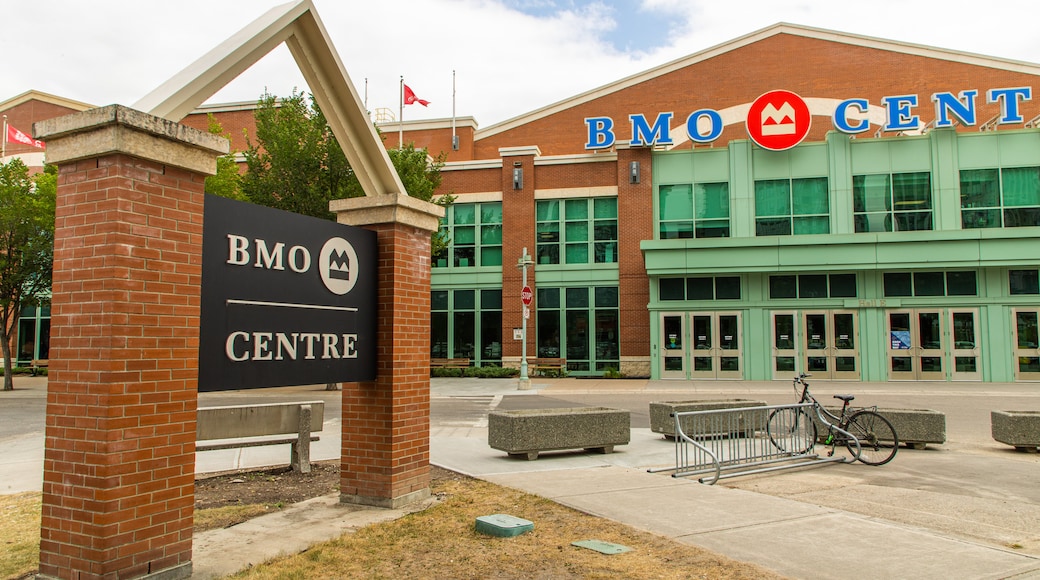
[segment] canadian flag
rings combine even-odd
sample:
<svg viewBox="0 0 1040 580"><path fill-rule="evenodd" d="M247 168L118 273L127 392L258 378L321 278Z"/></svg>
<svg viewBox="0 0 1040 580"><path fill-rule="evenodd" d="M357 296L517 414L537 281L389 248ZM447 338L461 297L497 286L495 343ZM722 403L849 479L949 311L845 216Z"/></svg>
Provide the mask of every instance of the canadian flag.
<svg viewBox="0 0 1040 580"><path fill-rule="evenodd" d="M7 142L14 143L20 143L42 149L45 149L45 143L41 141L32 138L26 134L10 125L8 125L6 138Z"/></svg>
<svg viewBox="0 0 1040 580"><path fill-rule="evenodd" d="M408 85L403 85L404 97L404 104L407 105L417 103L425 107L429 104L429 101L423 99L419 99Z"/></svg>

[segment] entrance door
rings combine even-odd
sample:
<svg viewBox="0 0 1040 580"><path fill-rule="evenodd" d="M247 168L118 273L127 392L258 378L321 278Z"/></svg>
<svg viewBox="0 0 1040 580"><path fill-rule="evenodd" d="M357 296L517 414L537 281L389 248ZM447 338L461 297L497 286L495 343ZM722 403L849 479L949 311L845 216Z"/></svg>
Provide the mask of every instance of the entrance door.
<svg viewBox="0 0 1040 580"><path fill-rule="evenodd" d="M661 366L661 377L686 379L686 356L684 345L687 334L685 321L687 316L682 313L663 313L661 317L661 326L662 332L661 343L662 347Z"/></svg>
<svg viewBox="0 0 1040 580"><path fill-rule="evenodd" d="M1014 338L1015 376L1016 380L1040 380L1040 337L1038 337L1038 322L1040 322L1040 310L1034 309L1015 309L1013 313Z"/></svg>
<svg viewBox="0 0 1040 580"><path fill-rule="evenodd" d="M949 321L952 334L951 347L952 365L951 363L951 380L981 380L980 359L980 354L977 325L978 313L976 309L951 309Z"/></svg>
<svg viewBox="0 0 1040 580"><path fill-rule="evenodd" d="M690 373L691 378L742 378L740 322L740 313L691 313L692 363Z"/></svg>
<svg viewBox="0 0 1040 580"><path fill-rule="evenodd" d="M889 375L891 380L945 380L944 362L943 321L943 312L939 310L894 310L888 311L887 323L889 335L888 345Z"/></svg>
<svg viewBox="0 0 1040 580"><path fill-rule="evenodd" d="M821 311L803 313L804 331L802 346L804 350L804 368L816 378L829 379L859 379L857 338L858 334L858 319L856 313L844 311Z"/></svg>
<svg viewBox="0 0 1040 580"><path fill-rule="evenodd" d="M792 312L772 312L772 338L771 345L772 375L774 379L791 379L797 372L797 362L798 356L796 338L798 334L796 326L796 314Z"/></svg>

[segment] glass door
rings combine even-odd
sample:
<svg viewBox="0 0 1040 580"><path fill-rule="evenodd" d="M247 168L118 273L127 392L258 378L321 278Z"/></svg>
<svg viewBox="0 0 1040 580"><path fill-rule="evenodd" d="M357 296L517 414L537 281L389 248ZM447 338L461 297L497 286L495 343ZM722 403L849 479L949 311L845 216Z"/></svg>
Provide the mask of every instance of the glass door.
<svg viewBox="0 0 1040 580"><path fill-rule="evenodd" d="M739 313L724 312L720 313L691 313L691 338L692 344L690 377L695 378L742 379L742 355L741 318Z"/></svg>
<svg viewBox="0 0 1040 580"><path fill-rule="evenodd" d="M805 331L803 341L805 367L816 379L847 379L856 380L860 378L858 359L857 337L858 333L858 318L855 312L839 311L804 312Z"/></svg>
<svg viewBox="0 0 1040 580"><path fill-rule="evenodd" d="M1038 322L1040 322L1040 310L1032 309L1015 309L1013 313L1014 337L1015 376L1016 380L1040 380L1040 337L1038 337Z"/></svg>
<svg viewBox="0 0 1040 580"><path fill-rule="evenodd" d="M718 348L716 352L718 371L717 378L732 379L738 379L742 378L741 352L740 319L739 313L716 313L716 318L718 333Z"/></svg>
<svg viewBox="0 0 1040 580"><path fill-rule="evenodd" d="M952 356L951 375L952 380L981 380L980 355L977 326L978 314L976 309L956 310L951 309L949 322L952 333L951 356Z"/></svg>
<svg viewBox="0 0 1040 580"><path fill-rule="evenodd" d="M662 351L661 362L661 377L686 379L686 356L684 348L684 342L686 335L685 314L679 313L662 313L661 318L661 327L662 331L661 346Z"/></svg>
<svg viewBox="0 0 1040 580"><path fill-rule="evenodd" d="M716 378L717 365L714 354L715 348L715 318L713 314L691 314L692 328L692 351L691 355L692 365L690 376L697 378Z"/></svg>
<svg viewBox="0 0 1040 580"><path fill-rule="evenodd" d="M859 365L858 336L858 317L856 312L836 311L829 312L831 318L833 342L831 352L833 364L832 378L841 379L859 380L861 376Z"/></svg>
<svg viewBox="0 0 1040 580"><path fill-rule="evenodd" d="M772 373L773 378L789 380L797 373L797 362L798 358L796 337L798 336L796 329L796 320L794 312L772 312L772 339L771 343Z"/></svg>
<svg viewBox="0 0 1040 580"><path fill-rule="evenodd" d="M945 380L942 312L935 310L888 310L888 345L889 375L891 380Z"/></svg>

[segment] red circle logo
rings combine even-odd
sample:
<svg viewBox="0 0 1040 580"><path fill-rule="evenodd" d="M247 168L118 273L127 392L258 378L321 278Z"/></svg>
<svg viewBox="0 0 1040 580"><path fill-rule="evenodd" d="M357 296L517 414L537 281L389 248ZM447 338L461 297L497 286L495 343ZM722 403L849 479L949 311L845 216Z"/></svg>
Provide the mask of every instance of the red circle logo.
<svg viewBox="0 0 1040 580"><path fill-rule="evenodd" d="M775 90L766 93L757 98L750 107L746 121L746 128L749 135L754 142L763 148L776 151L789 149L800 143L807 135L811 127L811 115L805 101L795 93L784 90Z"/></svg>

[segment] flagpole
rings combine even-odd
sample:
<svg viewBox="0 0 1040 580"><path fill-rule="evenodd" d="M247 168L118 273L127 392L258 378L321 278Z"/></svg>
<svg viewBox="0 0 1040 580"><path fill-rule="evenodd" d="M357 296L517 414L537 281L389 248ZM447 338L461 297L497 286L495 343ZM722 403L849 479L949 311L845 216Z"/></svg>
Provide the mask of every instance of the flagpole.
<svg viewBox="0 0 1040 580"><path fill-rule="evenodd" d="M370 114L368 106L368 79L366 76L364 80L365 83L364 88L365 86L364 97L364 105L366 112Z"/></svg>
<svg viewBox="0 0 1040 580"><path fill-rule="evenodd" d="M456 130L456 105L455 101L456 95L456 72L453 68L452 75L452 86L453 84L452 93L452 147L454 151L458 149Z"/></svg>
<svg viewBox="0 0 1040 580"><path fill-rule="evenodd" d="M0 158L6 157L7 130L8 124L8 118L6 114L3 117L3 130L2 137L0 137Z"/></svg>
<svg viewBox="0 0 1040 580"><path fill-rule="evenodd" d="M400 78L399 97L399 149L403 149L403 95L404 91L403 78L403 74Z"/></svg>

